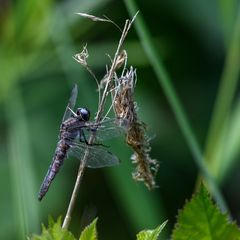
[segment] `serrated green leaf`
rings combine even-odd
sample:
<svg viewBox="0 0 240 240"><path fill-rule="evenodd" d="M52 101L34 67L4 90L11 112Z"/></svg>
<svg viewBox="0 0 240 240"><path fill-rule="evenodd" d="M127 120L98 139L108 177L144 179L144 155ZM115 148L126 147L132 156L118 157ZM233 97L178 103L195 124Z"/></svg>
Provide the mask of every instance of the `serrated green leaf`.
<svg viewBox="0 0 240 240"><path fill-rule="evenodd" d="M144 230L138 233L137 236L137 240L157 240L159 235L167 223L167 221L166 221L160 225L156 228L152 230Z"/></svg>
<svg viewBox="0 0 240 240"><path fill-rule="evenodd" d="M222 213L217 206L213 204L205 187L201 185L200 191L192 198L190 202L187 202L183 210L179 212L178 220L172 235L172 240L240 240L240 231L236 224L230 221L227 215Z"/></svg>
<svg viewBox="0 0 240 240"><path fill-rule="evenodd" d="M43 224L42 227L42 234L40 235L33 235L35 236L31 237L31 240L69 240L76 240L72 233L67 230L62 228L61 225L61 218L60 216L57 220L57 222L54 222L53 218L49 217L48 221L49 225L47 229Z"/></svg>
<svg viewBox="0 0 240 240"><path fill-rule="evenodd" d="M62 220L61 216L58 217L56 223L54 220L52 216L50 214L48 217L48 228L52 228L55 224L60 226L62 221Z"/></svg>
<svg viewBox="0 0 240 240"><path fill-rule="evenodd" d="M95 218L90 225L87 226L82 232L79 240L96 240L98 239L97 234L96 225L98 218Z"/></svg>

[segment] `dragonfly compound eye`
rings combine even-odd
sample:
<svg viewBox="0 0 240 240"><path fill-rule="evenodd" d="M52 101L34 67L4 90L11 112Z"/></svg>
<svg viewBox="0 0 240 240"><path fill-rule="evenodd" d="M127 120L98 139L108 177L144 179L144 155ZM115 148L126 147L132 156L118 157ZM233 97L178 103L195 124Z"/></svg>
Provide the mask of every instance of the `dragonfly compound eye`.
<svg viewBox="0 0 240 240"><path fill-rule="evenodd" d="M90 111L86 108L78 108L76 112L76 113L82 120L87 121L90 119Z"/></svg>

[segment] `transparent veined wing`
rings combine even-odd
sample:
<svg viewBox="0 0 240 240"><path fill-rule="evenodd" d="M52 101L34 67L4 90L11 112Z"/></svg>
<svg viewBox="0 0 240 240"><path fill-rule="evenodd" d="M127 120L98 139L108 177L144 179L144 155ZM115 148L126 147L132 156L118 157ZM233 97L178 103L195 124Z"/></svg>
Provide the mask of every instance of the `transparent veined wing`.
<svg viewBox="0 0 240 240"><path fill-rule="evenodd" d="M76 140L75 142L70 143L70 148L68 152L68 154L73 156L80 160L81 161L84 157L86 150L88 155L87 156L86 167L91 168L98 168L114 166L119 164L119 160L115 155L108 151L107 147L106 147L99 145L86 145L85 143L79 142L77 144Z"/></svg>
<svg viewBox="0 0 240 240"><path fill-rule="evenodd" d="M75 84L72 90L67 106L65 112L63 116L62 122L63 122L69 118L70 118L71 114L72 114L70 110L69 109L69 108L73 110L73 109L75 106L76 101L77 99L78 91L77 84Z"/></svg>
<svg viewBox="0 0 240 240"><path fill-rule="evenodd" d="M127 128L127 123L121 119L117 119L113 118L112 119L108 119L101 122L97 124L92 122L86 122L84 128L81 123L75 125L71 128L68 129L72 131L72 130L80 129L81 128L83 130L87 140L89 139L92 134L95 136L95 142L100 142L124 135L125 132L126 134Z"/></svg>

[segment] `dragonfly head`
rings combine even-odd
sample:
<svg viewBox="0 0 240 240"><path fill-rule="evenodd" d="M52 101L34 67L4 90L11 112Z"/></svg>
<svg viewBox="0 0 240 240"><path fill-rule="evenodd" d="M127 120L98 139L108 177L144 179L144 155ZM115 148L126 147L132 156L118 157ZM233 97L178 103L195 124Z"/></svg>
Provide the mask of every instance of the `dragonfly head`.
<svg viewBox="0 0 240 240"><path fill-rule="evenodd" d="M80 120L87 121L90 119L90 111L86 108L78 108L76 112L77 115Z"/></svg>

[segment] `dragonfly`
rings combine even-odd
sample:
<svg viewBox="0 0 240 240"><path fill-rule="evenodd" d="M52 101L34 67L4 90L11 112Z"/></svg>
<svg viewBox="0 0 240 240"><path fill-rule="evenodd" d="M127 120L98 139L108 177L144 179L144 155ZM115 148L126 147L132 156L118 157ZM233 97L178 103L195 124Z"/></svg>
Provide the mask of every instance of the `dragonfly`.
<svg viewBox="0 0 240 240"><path fill-rule="evenodd" d="M86 164L85 166L89 168L100 168L113 166L119 164L119 159L115 155L108 151L108 147L102 144L102 141L116 137L124 133L126 123L119 118L115 118L107 119L98 123L88 121L90 118L90 111L86 108L77 108L76 112L73 111L77 99L78 91L77 85L75 85L72 90L60 127L59 140L51 163L39 191L38 198L40 202L47 192L53 180L63 164L65 159L69 156L73 156L81 161L88 148Z"/></svg>

